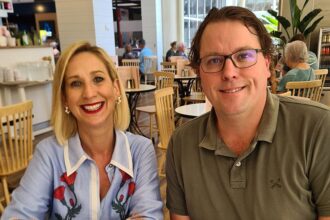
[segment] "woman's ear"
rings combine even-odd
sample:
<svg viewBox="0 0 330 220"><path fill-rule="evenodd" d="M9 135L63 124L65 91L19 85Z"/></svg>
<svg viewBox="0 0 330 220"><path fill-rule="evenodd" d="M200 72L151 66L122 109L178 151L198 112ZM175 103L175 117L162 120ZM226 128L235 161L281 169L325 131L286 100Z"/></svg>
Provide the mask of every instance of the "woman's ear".
<svg viewBox="0 0 330 220"><path fill-rule="evenodd" d="M120 92L121 94L120 89L120 84L119 79L115 79L113 82L114 91L116 96L117 97L121 95Z"/></svg>

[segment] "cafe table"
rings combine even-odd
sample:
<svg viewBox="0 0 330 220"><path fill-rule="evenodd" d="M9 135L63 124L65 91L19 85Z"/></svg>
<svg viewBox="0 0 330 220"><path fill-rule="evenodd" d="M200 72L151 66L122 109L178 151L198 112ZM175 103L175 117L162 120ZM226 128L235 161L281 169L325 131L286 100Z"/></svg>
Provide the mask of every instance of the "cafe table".
<svg viewBox="0 0 330 220"><path fill-rule="evenodd" d="M175 75L174 80L178 82L179 89L179 93L181 99L182 98L190 95L192 86L194 81L197 77L197 75L195 74L193 75L184 76L180 75Z"/></svg>
<svg viewBox="0 0 330 220"><path fill-rule="evenodd" d="M194 103L196 104L191 104L179 106L180 107L175 108L175 112L179 115L183 117L192 118L194 118L206 113L210 111L210 109L207 105L206 103Z"/></svg>
<svg viewBox="0 0 330 220"><path fill-rule="evenodd" d="M157 88L156 87L155 85L144 84L140 84L139 87L140 88L126 88L125 91L127 95L129 107L130 107L130 117L131 115L130 124L128 130L132 132L137 133L141 135L143 135L143 133L140 129L138 125L138 121L137 121L135 109L138 102L138 99L141 93L145 93L148 92L153 91Z"/></svg>

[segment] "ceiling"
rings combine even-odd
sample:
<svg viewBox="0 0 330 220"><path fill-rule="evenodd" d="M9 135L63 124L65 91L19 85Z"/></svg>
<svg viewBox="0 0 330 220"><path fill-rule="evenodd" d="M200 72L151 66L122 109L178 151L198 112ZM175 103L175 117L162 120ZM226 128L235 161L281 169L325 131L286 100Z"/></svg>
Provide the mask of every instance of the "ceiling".
<svg viewBox="0 0 330 220"><path fill-rule="evenodd" d="M141 7L141 0L112 0L113 4L113 8L115 9L118 4L118 7L128 9L140 9ZM55 0L13 0L13 3L24 3L41 2L52 2Z"/></svg>

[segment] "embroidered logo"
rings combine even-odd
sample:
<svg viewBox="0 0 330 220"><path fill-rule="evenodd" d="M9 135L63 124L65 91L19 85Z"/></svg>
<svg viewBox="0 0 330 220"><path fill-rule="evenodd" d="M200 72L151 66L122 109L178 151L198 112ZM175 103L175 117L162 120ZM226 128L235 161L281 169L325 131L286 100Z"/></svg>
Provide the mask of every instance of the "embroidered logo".
<svg viewBox="0 0 330 220"><path fill-rule="evenodd" d="M131 178L128 174L121 170L120 170L122 177L121 183L119 188L114 199L114 201L112 201L112 209L114 209L119 215L121 220L127 219L126 218L125 214L128 200L133 194L135 190L135 182L134 182L130 180ZM130 181L128 184L128 186L126 198L125 199L125 195L121 193L119 193L124 186L125 184L129 179Z"/></svg>
<svg viewBox="0 0 330 220"><path fill-rule="evenodd" d="M280 178L276 178L278 179L271 179L270 182L271 189L277 188L281 188L282 186Z"/></svg>
<svg viewBox="0 0 330 220"><path fill-rule="evenodd" d="M62 182L66 183L67 187L71 192L73 196L74 197L69 199L69 205L67 202L64 195L66 187L61 185L55 189L53 194L54 198L59 200L63 205L67 207L68 211L64 218L58 213L55 213L55 217L59 220L70 220L78 215L81 209L81 203L79 206L76 195L74 191L74 184L77 174L77 172L72 173L70 176L67 176L67 172L63 173L60 179Z"/></svg>

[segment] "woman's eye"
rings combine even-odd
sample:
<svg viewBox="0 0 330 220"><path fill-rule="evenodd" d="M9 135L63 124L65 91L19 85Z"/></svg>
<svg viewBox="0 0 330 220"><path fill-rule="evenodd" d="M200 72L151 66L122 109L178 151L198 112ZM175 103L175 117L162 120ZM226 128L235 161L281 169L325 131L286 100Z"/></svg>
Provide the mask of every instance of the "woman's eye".
<svg viewBox="0 0 330 220"><path fill-rule="evenodd" d="M72 81L70 84L71 87L77 87L81 86L81 82L79 81Z"/></svg>
<svg viewBox="0 0 330 220"><path fill-rule="evenodd" d="M101 82L105 79L102 77L98 76L94 78L94 82L99 83L97 82Z"/></svg>

